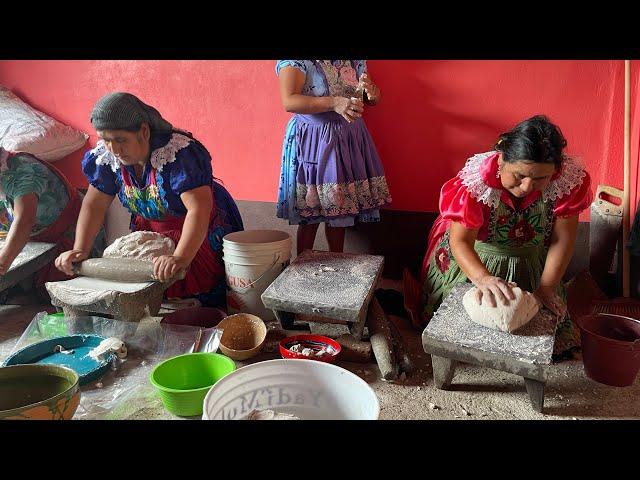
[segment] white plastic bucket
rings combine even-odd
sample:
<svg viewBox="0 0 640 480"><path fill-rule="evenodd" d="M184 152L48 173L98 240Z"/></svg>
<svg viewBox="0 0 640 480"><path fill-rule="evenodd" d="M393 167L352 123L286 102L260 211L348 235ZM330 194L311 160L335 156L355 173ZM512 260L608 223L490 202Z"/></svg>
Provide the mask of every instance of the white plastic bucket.
<svg viewBox="0 0 640 480"><path fill-rule="evenodd" d="M375 393L367 383L358 376L338 366L313 360L291 359L280 359L260 362L242 367L219 380L208 392L203 403L203 420L243 420L253 410L272 410L278 413L292 414L303 420L377 420L379 416L379 403Z"/></svg>
<svg viewBox="0 0 640 480"><path fill-rule="evenodd" d="M226 235L223 239L223 258L225 265L225 274L228 287L227 294L227 306L229 313L250 313L259 317L263 320L271 320L275 318L273 312L265 308L260 296L263 292L288 265L291 257L291 248L292 244L290 236L285 232L274 230L246 230Z"/></svg>

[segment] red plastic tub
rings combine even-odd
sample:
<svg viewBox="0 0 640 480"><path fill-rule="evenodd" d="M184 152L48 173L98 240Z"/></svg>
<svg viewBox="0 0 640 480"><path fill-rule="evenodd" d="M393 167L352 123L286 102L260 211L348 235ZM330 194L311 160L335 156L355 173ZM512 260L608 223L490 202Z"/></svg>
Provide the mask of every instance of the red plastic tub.
<svg viewBox="0 0 640 480"><path fill-rule="evenodd" d="M640 321L632 318L609 314L595 314L577 318L576 323L581 331L581 343L585 372L588 377L598 382L606 385L622 387L632 385L640 368Z"/></svg>
<svg viewBox="0 0 640 480"><path fill-rule="evenodd" d="M228 316L226 313L220 309L211 307L192 307L189 308L177 310L165 316L161 321L161 323L176 325L186 325L204 328L211 328L217 326L220 321Z"/></svg>

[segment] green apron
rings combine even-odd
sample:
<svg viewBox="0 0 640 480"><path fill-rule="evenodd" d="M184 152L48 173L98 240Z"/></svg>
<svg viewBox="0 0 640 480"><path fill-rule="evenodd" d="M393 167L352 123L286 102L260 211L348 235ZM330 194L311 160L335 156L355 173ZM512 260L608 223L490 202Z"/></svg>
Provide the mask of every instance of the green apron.
<svg viewBox="0 0 640 480"><path fill-rule="evenodd" d="M487 239L483 241L476 241L474 247L480 259L490 273L507 281L516 282L521 289L533 292L538 288L543 271L554 221L553 215L554 201L544 202L541 197L522 211L512 209L501 201L497 207L491 209ZM429 261L429 270L423 286L425 313L430 318L442 301L456 284L470 281L455 261L449 243L449 230L442 236ZM554 355L567 356L580 345L568 314L557 325ZM561 282L557 292L560 297L566 301L566 290Z"/></svg>

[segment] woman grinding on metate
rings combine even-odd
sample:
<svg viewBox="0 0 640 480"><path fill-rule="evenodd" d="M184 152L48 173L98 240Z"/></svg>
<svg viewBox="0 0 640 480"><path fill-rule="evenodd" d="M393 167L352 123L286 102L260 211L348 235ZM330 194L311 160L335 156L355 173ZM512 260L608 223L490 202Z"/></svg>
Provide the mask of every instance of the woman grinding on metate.
<svg viewBox="0 0 640 480"><path fill-rule="evenodd" d="M429 318L456 283L470 281L477 287L476 298L479 304L486 302L495 307L498 301L507 306L515 297L512 290L516 286L534 293L541 303L561 318L558 324L554 355L555 359L570 357L579 345L567 312L565 291L562 279L573 253L578 225L578 216L592 201L589 174L575 160L563 153L567 143L559 128L541 114L523 121L499 137L494 150L472 156L457 175L442 186L440 198L440 213L430 233L427 251L422 266L424 317Z"/></svg>

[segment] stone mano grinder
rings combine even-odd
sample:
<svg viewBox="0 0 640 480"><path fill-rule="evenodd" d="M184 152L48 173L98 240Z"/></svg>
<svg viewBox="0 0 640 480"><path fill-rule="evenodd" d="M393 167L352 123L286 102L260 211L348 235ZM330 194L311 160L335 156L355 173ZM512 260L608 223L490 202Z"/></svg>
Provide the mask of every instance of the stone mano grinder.
<svg viewBox="0 0 640 480"><path fill-rule="evenodd" d="M46 283L46 288L50 295L52 305L62 308L66 317L74 317L99 313L112 315L116 319L127 321L137 321L148 315L157 315L162 302L164 291L173 283L184 278L186 273L183 269L167 282L159 282L153 274L153 262L149 260L125 258L95 258L85 260L74 265L74 270L79 276L70 280Z"/></svg>
<svg viewBox="0 0 640 480"><path fill-rule="evenodd" d="M74 270L76 274L86 277L122 282L156 282L158 281L153 272L153 262L150 260L144 260L125 258L93 258L74 264ZM185 271L181 270L171 279L167 286L176 281L184 279L185 275Z"/></svg>

